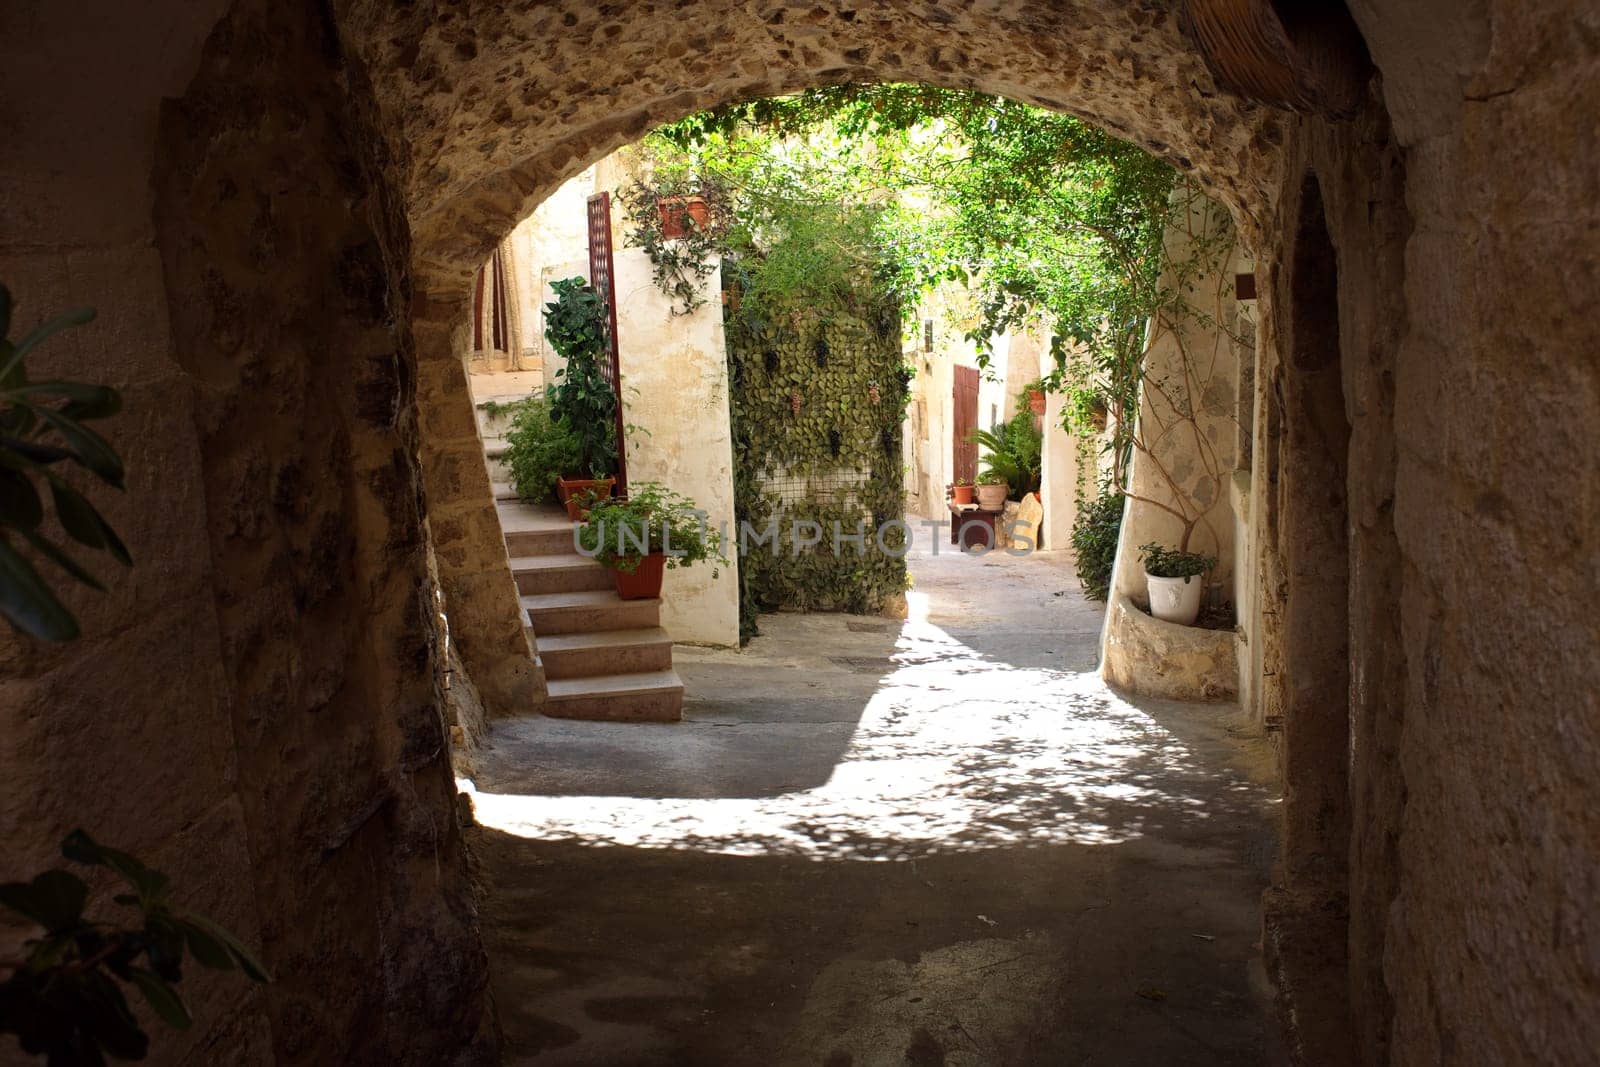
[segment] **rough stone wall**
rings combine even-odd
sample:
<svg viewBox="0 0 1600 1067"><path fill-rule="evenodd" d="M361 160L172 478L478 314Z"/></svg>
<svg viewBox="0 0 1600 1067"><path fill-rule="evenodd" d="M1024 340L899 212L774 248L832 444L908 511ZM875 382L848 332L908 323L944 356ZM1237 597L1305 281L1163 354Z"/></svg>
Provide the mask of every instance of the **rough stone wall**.
<svg viewBox="0 0 1600 1067"><path fill-rule="evenodd" d="M1592 130L1600 99L1596 14L1577 2L1351 0L1380 77L1381 98L1352 123L1284 122L1219 90L1164 3L741 3L496 6L335 0L342 34L371 71L411 226L418 409L467 450L471 412L459 364L471 271L523 213L569 175L654 123L728 99L862 76L974 86L1086 115L1199 172L1240 219L1264 276L1256 480L1250 499L1263 536L1272 523L1264 447L1284 434L1283 412L1267 411L1276 315L1292 285L1277 251L1305 170L1315 170L1338 263L1341 378L1349 425L1349 752L1352 828L1349 945L1356 1040L1366 1061L1583 1062L1600 1043L1597 941L1600 727L1595 530L1600 529L1600 375L1592 320L1600 185ZM339 285L340 267L400 266L392 211L364 204L330 217L326 197L367 181L357 83L328 94L336 51L293 3L231 42L258 91L188 99L185 121L236 131L215 159L181 137L164 140L164 195L198 213L164 238L176 348L149 215L158 99L181 94L221 3L53 4L0 5L0 37L13 46L0 77L9 160L0 182L0 268L32 318L69 302L101 305L97 326L52 347L51 370L122 385L130 406L110 430L132 461L129 494L108 508L141 564L106 597L74 593L87 636L69 649L3 649L4 876L42 866L62 832L80 822L168 867L195 904L268 946L288 977L263 1024L258 991L197 978L204 1027L169 1040L167 1059L310 1057L309 1034L369 1058L427 1058L474 1029L472 982L430 975L421 1001L419 959L471 966L444 768L428 763L421 683L428 638L414 601L416 532L394 509L405 417L377 426L377 354L400 348ZM469 582L456 595L482 604L511 597L493 562L499 532L479 523L478 481L428 481ZM240 272L263 253L276 273L215 291L241 341L211 337L203 269L172 242L188 233ZM349 563L333 593L307 589L307 623L281 615L329 556ZM261 700L271 673L318 665L293 705ZM1261 680L1279 677L1295 650L1264 622ZM514 624L486 608L487 648L515 664ZM1283 561L1260 554L1262 615L1282 600ZM229 432L215 405L233 388L260 441ZM386 797L332 854L350 801ZM332 782L322 805L303 791L343 760L358 773ZM298 442L284 432L308 411L335 421ZM275 168L238 170L247 154L292 145ZM345 915L361 902L355 925L300 923L309 914ZM244 579L273 553L284 562L254 589ZM1271 683L1260 688L1263 717L1284 706ZM232 176L234 199L194 176ZM344 659L319 656L318 628ZM260 475L234 466L257 451Z"/></svg>
<svg viewBox="0 0 1600 1067"><path fill-rule="evenodd" d="M0 173L0 276L16 299L12 337L70 306L95 306L95 322L51 339L28 364L32 377L105 382L122 390L124 413L99 425L127 463L127 491L115 493L94 483L89 493L129 547L136 565L126 572L103 558L81 558L111 589L99 595L41 564L83 626L83 637L61 647L24 641L0 626L0 881L25 880L61 862L57 843L76 826L170 874L176 900L218 920L253 946L261 942L226 684L215 624L201 457L193 425L194 393L187 375L172 357L160 255L154 243L149 182L159 99L183 91L223 3L193 4L158 27L133 6L105 12L89 36L77 11L51 3L0 4L0 32L10 57L0 68L0 135L10 147ZM260 990L237 976L199 971L183 983L196 1024L189 1032L164 1031L153 1044L153 1059L204 1061L222 1047L240 1064L271 1062L272 1038ZM0 958L34 930L0 920ZM95 881L103 915L115 914L110 883ZM10 1037L0 1044L0 1061L19 1056Z"/></svg>
<svg viewBox="0 0 1600 1067"><path fill-rule="evenodd" d="M1407 1061L1583 1062L1600 1046L1600 848L1600 655L1600 618L1585 607L1600 590L1600 447L1600 363L1591 306L1600 286L1600 181L1593 118L1600 110L1600 15L1591 4L1487 2L1465 14L1453 3L1351 4L1378 64L1402 157L1408 221L1387 205L1400 180L1392 146L1355 154L1338 142L1312 141L1340 264L1347 403L1352 413L1352 486L1352 795L1357 807L1352 900L1393 894L1387 913L1367 916L1394 1006L1391 1055ZM1361 433L1391 417L1393 433ZM1380 474L1392 454L1393 487ZM1356 945L1357 976L1369 972ZM1377 355L1395 351L1392 370Z"/></svg>
<svg viewBox="0 0 1600 1067"><path fill-rule="evenodd" d="M240 0L211 36L195 83L162 115L156 219L177 358L192 383L212 587L207 614L220 649L221 713L232 720L240 797L264 955L275 977L265 996L278 1061L437 1063L451 1058L486 1029L485 962L475 929L434 662L440 651L424 544L412 389L415 360L407 323L407 226L372 124L371 94L359 70L345 65L335 33L312 9L262 0Z"/></svg>
<svg viewBox="0 0 1600 1067"><path fill-rule="evenodd" d="M542 198L590 162L658 125L703 107L846 80L909 80L983 89L1083 115L1187 169L1196 168L1222 199L1248 218L1261 218L1275 182L1272 160L1279 140L1276 115L1222 91L1180 30L1177 6L1160 2L946 2L919 0L827 5L791 0L665 2L596 5L572 0L471 12L448 0L395 4L374 0L338 0L340 22L374 72L387 113L412 148L409 203L425 261L459 247L469 267Z"/></svg>

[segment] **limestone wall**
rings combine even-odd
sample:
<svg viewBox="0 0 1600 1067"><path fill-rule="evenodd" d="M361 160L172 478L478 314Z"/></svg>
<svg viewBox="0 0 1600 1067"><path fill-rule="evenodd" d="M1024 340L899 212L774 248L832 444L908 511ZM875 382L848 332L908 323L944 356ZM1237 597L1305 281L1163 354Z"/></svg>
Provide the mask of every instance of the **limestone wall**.
<svg viewBox="0 0 1600 1067"><path fill-rule="evenodd" d="M1600 191L1591 131L1600 103L1600 56L1590 6L1566 0L1497 5L1351 0L1377 73L1353 119L1298 118L1243 99L1214 77L1171 5L1016 3L997 7L896 0L854 7L791 2L500 6L469 19L440 2L47 4L27 1L0 9L8 164L0 178L0 266L22 300L22 323L66 302L101 305L99 323L52 348L49 369L124 386L129 408L109 429L130 459L130 491L107 508L139 562L105 597L73 593L87 635L68 649L4 648L0 792L5 878L37 870L67 827L83 824L167 867L194 903L262 945L284 980L264 993L199 973L185 988L203 1023L162 1039L158 1059L205 1058L224 1047L239 1061L449 1062L471 1049L485 1000L436 713L420 544L431 533L452 602L483 606L481 656L462 655L487 701L519 658L495 532L480 523L488 486L447 474L473 435L458 342L473 271L519 219L565 179L657 123L714 103L855 78L976 86L1086 115L1197 174L1234 213L1262 281L1252 514L1258 719L1283 735L1292 861L1343 869L1344 893L1274 914L1266 940L1276 963L1298 935L1289 917L1349 915L1329 932L1347 952L1346 987L1355 1010L1327 1031L1371 1062L1584 1062L1600 1044L1593 899L1600 880L1600 673L1595 531L1600 528L1600 379L1592 304ZM1345 441L1343 494L1318 496L1311 383L1329 364L1296 365L1294 337L1329 331L1294 294L1331 265ZM1308 562L1344 535L1344 619L1282 623ZM1292 264L1313 173L1332 253ZM412 416L461 446L418 475ZM1327 680L1320 706L1287 687ZM201 77L201 45L230 8Z"/></svg>
<svg viewBox="0 0 1600 1067"><path fill-rule="evenodd" d="M324 21L306 6L240 0L220 24L224 4L92 5L12 4L0 17L14 59L1 75L11 156L0 180L0 274L20 297L19 326L71 304L97 305L97 325L53 343L33 373L109 383L123 389L125 413L104 425L129 464L128 492L97 494L136 560L107 595L70 591L85 636L70 645L44 647L0 633L0 880L29 877L51 863L58 839L78 825L170 873L177 902L215 917L260 951L276 981L261 989L231 974L187 967L183 993L198 1021L189 1032L153 1025L153 1062L433 1062L487 1057L483 955L476 936L441 717L416 459L415 358L407 322L408 230L373 129L370 90Z"/></svg>
<svg viewBox="0 0 1600 1067"><path fill-rule="evenodd" d="M704 280L702 295L708 302L689 315L672 315L673 299L662 293L652 279L652 265L642 248L618 248L614 254L618 303L618 338L626 420L639 430L629 440L628 473L630 482L655 481L687 496L706 512L713 530L726 524L730 536L736 537L727 360L717 271ZM677 642L737 647L739 642L738 561L730 545L728 567L705 564L667 571L663 588L662 624Z"/></svg>
<svg viewBox="0 0 1600 1067"><path fill-rule="evenodd" d="M1128 497L1112 584L1114 592L1147 607L1148 599L1138 546L1154 541L1178 549L1187 520L1194 519L1187 550L1217 557L1218 565L1207 577L1208 585L1231 590L1234 567L1234 521L1228 497L1238 437L1237 396L1238 353L1226 326L1235 321L1234 273L1241 259L1236 252L1220 259L1199 249L1226 236L1232 224L1218 205L1200 197L1168 232L1165 243L1169 263L1190 263L1203 272L1190 276L1169 267L1162 276L1161 286L1180 293L1183 309L1161 315L1151 326L1132 461L1128 472Z"/></svg>

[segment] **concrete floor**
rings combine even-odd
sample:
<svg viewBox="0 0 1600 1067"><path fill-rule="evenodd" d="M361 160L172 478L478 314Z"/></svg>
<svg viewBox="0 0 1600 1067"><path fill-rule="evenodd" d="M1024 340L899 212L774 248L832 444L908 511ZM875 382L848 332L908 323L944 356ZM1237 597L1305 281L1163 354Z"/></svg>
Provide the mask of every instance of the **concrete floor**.
<svg viewBox="0 0 1600 1067"><path fill-rule="evenodd" d="M689 690L684 723L672 725L584 723L537 718L499 724L478 764L476 849L487 886L484 912L495 997L512 1064L819 1064L1254 1064L1281 1060L1260 973L1259 900L1273 851L1272 793L1259 784L1265 745L1244 735L1236 708L1120 699L1093 675L1102 608L1081 599L1066 556L931 556L922 530L907 621L835 615L765 616L762 635L741 652L678 649L678 668Z"/></svg>

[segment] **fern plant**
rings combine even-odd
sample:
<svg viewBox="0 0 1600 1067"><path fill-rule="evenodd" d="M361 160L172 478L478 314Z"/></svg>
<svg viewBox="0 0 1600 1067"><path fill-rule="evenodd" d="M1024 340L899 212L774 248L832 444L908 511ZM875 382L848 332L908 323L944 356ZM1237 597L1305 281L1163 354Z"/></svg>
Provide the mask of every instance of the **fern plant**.
<svg viewBox="0 0 1600 1067"><path fill-rule="evenodd" d="M1042 473L1042 433L1035 427L1031 416L1022 413L1008 422L996 423L992 430L973 429L967 438L985 448L983 476L997 476L1008 485L1010 498L1019 500L1028 493L1035 492L1040 488Z"/></svg>

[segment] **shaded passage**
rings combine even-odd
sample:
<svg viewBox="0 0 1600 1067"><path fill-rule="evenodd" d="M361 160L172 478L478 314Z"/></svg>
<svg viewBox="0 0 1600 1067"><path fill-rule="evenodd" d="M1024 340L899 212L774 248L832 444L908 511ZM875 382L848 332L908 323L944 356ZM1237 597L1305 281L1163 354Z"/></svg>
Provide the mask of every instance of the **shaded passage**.
<svg viewBox="0 0 1600 1067"><path fill-rule="evenodd" d="M486 916L497 998L513 1060L558 1063L1262 1063L1274 1058L1258 987L1257 902L1270 858L1269 796L1251 780L1264 753L1231 735L1236 709L1127 701L1106 689L1092 672L1100 611L1080 599L1065 558L960 557L916 554L909 620L785 615L765 618L762 636L741 653L680 649L680 668L690 694L682 725L636 725L530 719L499 724L472 786L489 889Z"/></svg>

